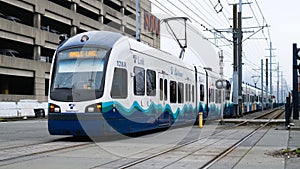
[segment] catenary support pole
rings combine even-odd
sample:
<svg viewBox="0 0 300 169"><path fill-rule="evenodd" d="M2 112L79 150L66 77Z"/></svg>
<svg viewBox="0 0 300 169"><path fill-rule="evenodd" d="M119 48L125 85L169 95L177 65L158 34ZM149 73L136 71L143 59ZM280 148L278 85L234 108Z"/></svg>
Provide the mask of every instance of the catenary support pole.
<svg viewBox="0 0 300 169"><path fill-rule="evenodd" d="M264 92L263 88L264 86L263 85L263 80L264 82L263 78L264 80L263 76L264 78L263 69L263 59L261 59L261 97L262 109L263 112L264 108Z"/></svg>
<svg viewBox="0 0 300 169"><path fill-rule="evenodd" d="M238 107L238 70L237 53L237 4L234 4L233 7L233 95L234 113L234 117L238 117L239 116Z"/></svg>

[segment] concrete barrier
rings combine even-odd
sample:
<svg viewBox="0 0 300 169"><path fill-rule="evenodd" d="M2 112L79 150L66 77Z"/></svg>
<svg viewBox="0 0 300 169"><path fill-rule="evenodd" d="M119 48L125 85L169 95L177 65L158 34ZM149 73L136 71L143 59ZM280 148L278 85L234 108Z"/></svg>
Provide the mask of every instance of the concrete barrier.
<svg viewBox="0 0 300 169"><path fill-rule="evenodd" d="M44 117L48 115L48 104L47 102L43 102L41 103L36 100L29 100L25 99L27 100L21 100L18 102L0 102L0 118L9 118L28 117Z"/></svg>
<svg viewBox="0 0 300 169"><path fill-rule="evenodd" d="M18 117L17 106L18 105L14 102L0 102L0 118L7 118Z"/></svg>

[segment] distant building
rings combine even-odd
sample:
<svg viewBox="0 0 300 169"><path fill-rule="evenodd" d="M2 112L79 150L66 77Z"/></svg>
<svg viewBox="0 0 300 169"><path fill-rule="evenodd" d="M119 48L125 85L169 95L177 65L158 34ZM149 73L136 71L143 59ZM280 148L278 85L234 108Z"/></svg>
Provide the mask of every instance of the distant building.
<svg viewBox="0 0 300 169"><path fill-rule="evenodd" d="M42 102L47 101L49 82L50 69L52 58L59 41L59 34L66 34L70 36L87 31L96 30L105 30L123 33L129 36L135 37L135 0L39 0L0 0L0 83L0 101L13 101L17 102L21 99L35 99ZM140 40L154 47L159 47L160 41L160 29L159 20L150 13L150 4L149 0L139 0L139 19Z"/></svg>

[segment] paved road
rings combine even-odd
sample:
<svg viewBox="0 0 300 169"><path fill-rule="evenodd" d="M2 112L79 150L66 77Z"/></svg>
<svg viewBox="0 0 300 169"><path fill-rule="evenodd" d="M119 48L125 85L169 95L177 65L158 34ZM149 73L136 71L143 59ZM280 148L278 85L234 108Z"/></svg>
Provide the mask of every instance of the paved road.
<svg viewBox="0 0 300 169"><path fill-rule="evenodd" d="M6 122L0 122L0 149L9 147L17 145L19 146L22 145L32 144L42 142L46 142L51 141L56 139L65 138L61 136L52 136L48 133L47 126L47 120L45 119L39 119L37 120L26 120L22 121Z"/></svg>
<svg viewBox="0 0 300 169"><path fill-rule="evenodd" d="M193 130L198 130L200 129L194 126L190 126L154 133L149 133L146 135L135 137L112 138L111 140L102 140L98 142L94 142L93 140L75 140L67 136L52 136L47 132L47 119L39 119L35 120L30 120L11 122L0 122L0 169L5 168L17 169L21 168L25 169L38 168L48 169L57 168L70 168L74 169L91 168L102 168L103 165L110 164L107 166L118 166L124 163L146 156L150 154L155 153L173 146L180 142L184 142L194 138L200 137L201 132L189 132ZM207 130L208 134L214 131L216 126L212 125L212 128ZM115 159L119 162L114 163Z"/></svg>

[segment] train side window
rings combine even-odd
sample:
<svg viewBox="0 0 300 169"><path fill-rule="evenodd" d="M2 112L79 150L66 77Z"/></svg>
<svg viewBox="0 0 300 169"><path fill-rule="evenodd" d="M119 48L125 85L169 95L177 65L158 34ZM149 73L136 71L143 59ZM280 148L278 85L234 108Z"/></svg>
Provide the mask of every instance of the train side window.
<svg viewBox="0 0 300 169"><path fill-rule="evenodd" d="M167 86L168 82L166 78L164 81L164 100L167 100L168 99L167 95L168 97L167 92L168 94L168 84Z"/></svg>
<svg viewBox="0 0 300 169"><path fill-rule="evenodd" d="M209 92L209 102L214 102L214 89L211 89L210 87Z"/></svg>
<svg viewBox="0 0 300 169"><path fill-rule="evenodd" d="M170 81L170 102L172 103L176 103L177 97L176 99L177 94L176 89L177 91L176 87L177 89L177 85L175 81Z"/></svg>
<svg viewBox="0 0 300 169"><path fill-rule="evenodd" d="M204 101L204 85L202 84L200 84L200 101Z"/></svg>
<svg viewBox="0 0 300 169"><path fill-rule="evenodd" d="M134 80L134 94L137 95L141 96L145 95L145 71L144 69L139 67L135 67L134 70L134 75L135 73Z"/></svg>
<svg viewBox="0 0 300 169"><path fill-rule="evenodd" d="M217 90L216 88L216 103L221 103L222 101L222 91L221 90Z"/></svg>
<svg viewBox="0 0 300 169"><path fill-rule="evenodd" d="M230 98L230 90L226 90L225 93L225 100L228 100L229 102Z"/></svg>
<svg viewBox="0 0 300 169"><path fill-rule="evenodd" d="M188 96L190 102L191 100L191 85L189 83L188 88L189 94L188 92L189 98Z"/></svg>
<svg viewBox="0 0 300 169"><path fill-rule="evenodd" d="M184 101L184 84L180 82L178 82L178 103L183 103Z"/></svg>
<svg viewBox="0 0 300 169"><path fill-rule="evenodd" d="M186 93L185 91L186 97L186 101L188 102L189 101L189 97L187 96L189 96L188 92L189 94L188 88L188 84L185 84Z"/></svg>
<svg viewBox="0 0 300 169"><path fill-rule="evenodd" d="M192 96L191 95L192 98L192 102L194 102L194 85L192 85L192 94L191 92Z"/></svg>
<svg viewBox="0 0 300 169"><path fill-rule="evenodd" d="M244 93L242 96L242 102L245 102L246 100L246 95Z"/></svg>
<svg viewBox="0 0 300 169"><path fill-rule="evenodd" d="M160 78L160 100L163 100L163 80L164 79Z"/></svg>
<svg viewBox="0 0 300 169"><path fill-rule="evenodd" d="M152 70L147 70L146 75L147 92L147 96L155 96L156 94L156 72Z"/></svg>
<svg viewBox="0 0 300 169"><path fill-rule="evenodd" d="M114 72L112 85L111 89L111 93L110 93L112 98L127 98L128 92L128 84L127 71L126 69L116 68L115 68Z"/></svg>

